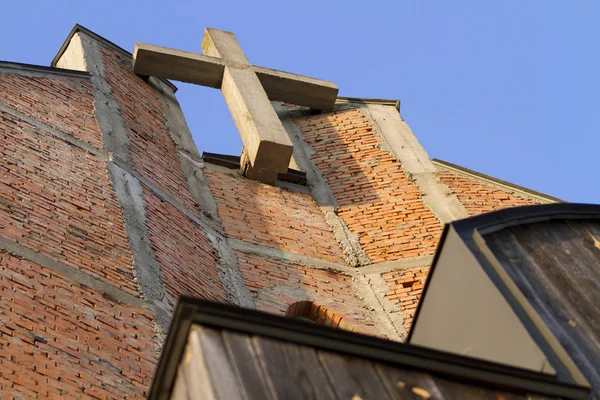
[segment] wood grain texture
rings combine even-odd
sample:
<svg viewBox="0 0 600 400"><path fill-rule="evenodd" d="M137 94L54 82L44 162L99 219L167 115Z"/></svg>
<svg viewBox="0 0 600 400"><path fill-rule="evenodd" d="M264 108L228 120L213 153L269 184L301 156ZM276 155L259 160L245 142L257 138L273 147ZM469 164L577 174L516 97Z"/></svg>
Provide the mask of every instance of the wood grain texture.
<svg viewBox="0 0 600 400"><path fill-rule="evenodd" d="M193 399L279 399L283 400L306 399L398 399L501 400L530 399L527 395L506 393L496 390L433 376L427 373L375 362L362 358L321 350L288 342L234 332L195 326L191 329L186 351L179 368L179 374L171 398L184 400Z"/></svg>
<svg viewBox="0 0 600 400"><path fill-rule="evenodd" d="M245 391L244 384L238 380L219 331L195 325L192 329L192 334L197 334L202 347L202 351L207 368L207 372L210 379L211 385L215 394L215 398L225 400L240 400L248 398Z"/></svg>
<svg viewBox="0 0 600 400"><path fill-rule="evenodd" d="M203 355L202 348L197 332L192 331L189 336L187 345L179 369L179 376L182 376L186 387L189 399L194 400L198 400L203 399L212 400L217 398L213 390L207 366Z"/></svg>
<svg viewBox="0 0 600 400"><path fill-rule="evenodd" d="M234 371L239 381L243 383L248 399L254 399L258 400L265 399L276 399L275 395L271 387L269 386L268 381L258 359L258 356L252 344L252 341L248 335L239 334L234 332L223 331L222 336Z"/></svg>
<svg viewBox="0 0 600 400"><path fill-rule="evenodd" d="M486 243L529 302L554 334L584 375L594 387L593 398L600 399L600 249L597 245L597 241L600 236L600 223L580 220L554 221L518 226L506 229L485 236Z"/></svg>
<svg viewBox="0 0 600 400"><path fill-rule="evenodd" d="M318 359L316 351L312 348L260 337L253 337L253 344L258 354L263 368L275 393L276 398L284 400L301 399L333 399L337 398L324 370Z"/></svg>
<svg viewBox="0 0 600 400"><path fill-rule="evenodd" d="M320 360L338 397L344 399L351 399L354 395L358 395L364 399L392 399L391 394L380 380L376 370L370 361L319 350L318 355Z"/></svg>

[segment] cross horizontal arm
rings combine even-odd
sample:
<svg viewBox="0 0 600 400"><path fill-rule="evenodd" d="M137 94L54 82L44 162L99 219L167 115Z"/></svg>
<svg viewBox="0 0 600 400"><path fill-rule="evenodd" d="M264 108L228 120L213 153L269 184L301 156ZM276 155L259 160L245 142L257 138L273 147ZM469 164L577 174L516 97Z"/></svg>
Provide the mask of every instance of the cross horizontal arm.
<svg viewBox="0 0 600 400"><path fill-rule="evenodd" d="M262 67L256 66L252 66L270 100L280 101L324 111L328 111L332 110L337 98L338 91L338 87L332 82Z"/></svg>
<svg viewBox="0 0 600 400"><path fill-rule="evenodd" d="M250 66L233 62L220 58L141 43L136 43L133 55L133 72L140 75L146 75L192 83L220 89L225 65L235 69L252 69L257 75L269 99L327 111L332 109L338 94L338 87L332 82L277 70L256 66Z"/></svg>
<svg viewBox="0 0 600 400"><path fill-rule="evenodd" d="M164 78L216 88L221 88L225 64L223 59L195 53L182 51L143 43L136 43L134 48L133 57L133 72L140 75L154 76L160 78Z"/></svg>

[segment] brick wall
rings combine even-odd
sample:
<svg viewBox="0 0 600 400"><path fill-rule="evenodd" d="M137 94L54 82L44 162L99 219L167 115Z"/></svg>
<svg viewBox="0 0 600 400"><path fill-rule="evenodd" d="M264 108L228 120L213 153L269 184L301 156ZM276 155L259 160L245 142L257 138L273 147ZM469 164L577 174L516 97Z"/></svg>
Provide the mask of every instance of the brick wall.
<svg viewBox="0 0 600 400"><path fill-rule="evenodd" d="M343 263L343 254L320 210L310 195L294 192L289 190L263 184L240 177L206 168L205 172L218 207L218 212L225 234L229 237L290 252L336 262Z"/></svg>
<svg viewBox="0 0 600 400"><path fill-rule="evenodd" d="M325 326L352 331L355 331L351 326L347 324L345 319L340 315L335 313L314 301L305 300L294 303L288 307L286 314L289 317L299 317L304 318Z"/></svg>
<svg viewBox="0 0 600 400"><path fill-rule="evenodd" d="M87 78L76 79L72 78L26 77L0 73L0 102L54 128L92 145L97 148L102 148L101 135L94 117L93 104L92 86Z"/></svg>
<svg viewBox="0 0 600 400"><path fill-rule="evenodd" d="M119 204L109 179L104 160L53 136L6 113L0 113L0 227L0 236L18 242L42 252L53 258L105 280L113 285L135 294L138 290L131 263L131 255ZM31 105L31 113L36 114L37 103ZM96 122L89 119L88 124L92 127ZM92 102L87 107L92 109ZM48 115L47 120L54 118Z"/></svg>
<svg viewBox="0 0 600 400"><path fill-rule="evenodd" d="M198 226L185 215L168 203L162 201L144 186L144 200L146 205L147 219L146 223L153 248L161 270L167 292L176 299L181 295L186 295L208 299L213 301L230 302L220 281L217 263L218 256L202 229Z"/></svg>
<svg viewBox="0 0 600 400"><path fill-rule="evenodd" d="M85 397L94 398L145 398L147 389L150 385L156 360L153 344L153 319L146 312L108 300L103 295L31 262L20 259L0 250L0 391L2 399L19 398L50 398L73 399Z"/></svg>
<svg viewBox="0 0 600 400"><path fill-rule="evenodd" d="M359 235L361 245L372 263L433 254L438 238L441 233L441 224L432 212L423 203L420 190L404 172L399 162L387 152L381 149L378 136L369 122L359 109L348 109L333 113L295 118L295 122L301 129L307 142L315 152L311 158L327 180L339 204L338 214L352 232Z"/></svg>
<svg viewBox="0 0 600 400"><path fill-rule="evenodd" d="M368 316L359 298L352 294L352 286L351 277L343 274L278 261L268 260L254 255L241 252L237 252L240 268L247 287L255 298L257 309L281 315L285 315L293 304L299 301L306 300L312 301L342 318L349 329L368 334L377 334L373 323Z"/></svg>
<svg viewBox="0 0 600 400"><path fill-rule="evenodd" d="M131 72L131 59L114 50L104 47L102 51L106 77L114 97L119 105L124 125L130 140L129 146L131 162L134 169L171 195L192 212L197 213L196 203L193 199L183 173L175 145L169 135L163 113L162 107L153 88L136 75Z"/></svg>
<svg viewBox="0 0 600 400"><path fill-rule="evenodd" d="M442 183L446 184L457 197L471 215L477 215L501 209L527 205L540 204L537 202L523 197L515 193L512 193L499 188L448 170L438 166L439 173L438 174Z"/></svg>
<svg viewBox="0 0 600 400"><path fill-rule="evenodd" d="M416 309L422 293L425 281L429 271L429 267L424 267L385 273L381 275L387 284L390 290L384 296L389 300L398 304L398 311L403 319L403 324L408 333L412 323Z"/></svg>

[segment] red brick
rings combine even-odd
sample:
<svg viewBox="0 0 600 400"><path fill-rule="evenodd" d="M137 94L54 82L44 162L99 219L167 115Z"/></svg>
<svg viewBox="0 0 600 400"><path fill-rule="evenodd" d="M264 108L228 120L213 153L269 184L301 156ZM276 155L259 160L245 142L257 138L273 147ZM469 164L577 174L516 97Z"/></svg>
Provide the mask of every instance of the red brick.
<svg viewBox="0 0 600 400"><path fill-rule="evenodd" d="M438 175L441 181L446 184L468 211L470 215L477 215L501 209L529 205L538 204L538 202L523 197L515 193L508 192L494 186L482 182L450 171L438 166Z"/></svg>
<svg viewBox="0 0 600 400"><path fill-rule="evenodd" d="M415 311L421 296L421 290L415 290L418 288L422 288L430 268L426 267L388 273L385 273L381 275L388 285L391 291L386 293L385 297L390 300L398 304L398 313L403 317L405 330L409 331Z"/></svg>
<svg viewBox="0 0 600 400"><path fill-rule="evenodd" d="M295 122L301 128L307 142L315 150L312 159L327 180L339 204L338 214L351 231L359 235L360 243L372 263L433 254L442 226L433 213L424 205L419 188L407 175L398 161L387 152L380 148L378 137L370 123L358 109L349 108L333 113L296 118Z"/></svg>
<svg viewBox="0 0 600 400"><path fill-rule="evenodd" d="M225 234L230 237L265 246L279 248L286 251L336 262L343 263L343 253L322 213L310 195L263 184L206 168L205 173L209 180L209 184L217 203L219 215Z"/></svg>
<svg viewBox="0 0 600 400"><path fill-rule="evenodd" d="M105 161L5 113L0 113L0 134L3 138L0 144L0 233L4 238L24 244L73 267L105 280L134 294L138 294L138 287L134 279L131 255L118 199L111 185ZM87 106L92 109L91 103Z"/></svg>
<svg viewBox="0 0 600 400"><path fill-rule="evenodd" d="M346 324L358 332L374 335L378 334L360 299L352 294L351 277L346 275L323 271L307 267L282 262L263 259L257 256L236 251L238 257L241 271L247 286L255 298L257 309L281 315L286 315L290 306L300 301L307 300L312 302L306 316L317 321L321 315L321 322L326 324L343 319ZM282 287L302 294L303 298L290 297L279 294ZM324 272L329 278L327 284L321 284L319 278ZM272 273L277 271L277 276ZM328 312L331 316L327 319Z"/></svg>
<svg viewBox="0 0 600 400"><path fill-rule="evenodd" d="M94 393L103 394L100 398L144 398L152 379L156 351L150 339L153 335L153 319L147 312L107 300L102 294L56 274L34 263L25 261L0 250L0 326L9 327L13 334L7 336L4 329L0 335L0 393L32 398L49 396L66 398L68 394L79 396ZM19 328L17 323L29 319L31 329ZM125 343L132 343L139 351L133 352ZM13 285L15 278L27 284L18 286ZM64 313L57 314L52 309L65 309ZM83 299L94 300L93 308ZM132 370L137 371L134 379L129 378Z"/></svg>
<svg viewBox="0 0 600 400"><path fill-rule="evenodd" d="M219 278L219 271L217 265L217 253L201 228L170 204L162 201L144 186L144 199L146 204L147 218L147 226L150 232L149 236L157 259L159 263L167 292L175 298L185 295L223 302L230 302Z"/></svg>
<svg viewBox="0 0 600 400"><path fill-rule="evenodd" d="M131 72L131 60L115 50L102 46L101 50L106 74L106 78L115 99L119 104L122 119L130 141L129 146L131 162L136 171L149 179L176 199L192 212L197 213L196 204L192 197L182 170L175 144L169 136L161 105L153 88L136 75Z"/></svg>
<svg viewBox="0 0 600 400"><path fill-rule="evenodd" d="M88 78L75 79L71 77L67 78L33 77L28 77L6 74L0 74L0 102L12 108L60 131L71 135L98 148L102 148L101 134L94 117L92 86Z"/></svg>

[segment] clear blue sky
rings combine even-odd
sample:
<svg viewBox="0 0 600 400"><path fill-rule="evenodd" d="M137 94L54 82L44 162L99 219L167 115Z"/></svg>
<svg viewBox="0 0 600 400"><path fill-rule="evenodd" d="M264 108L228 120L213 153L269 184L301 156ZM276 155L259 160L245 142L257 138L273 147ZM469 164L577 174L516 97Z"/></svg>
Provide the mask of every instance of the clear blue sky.
<svg viewBox="0 0 600 400"><path fill-rule="evenodd" d="M199 52L204 26L234 31L251 63L334 81L340 87L340 96L400 99L402 114L431 157L445 160L570 201L600 203L599 167L600 139L600 54L598 42L600 35L600 1L575 0L448 1L444 0L344 1L126 1L41 1L25 2L3 2L0 29L0 59L48 66L75 22L81 24L132 52L135 41ZM176 83L180 88L178 96L199 149L239 155L241 143L219 90Z"/></svg>

